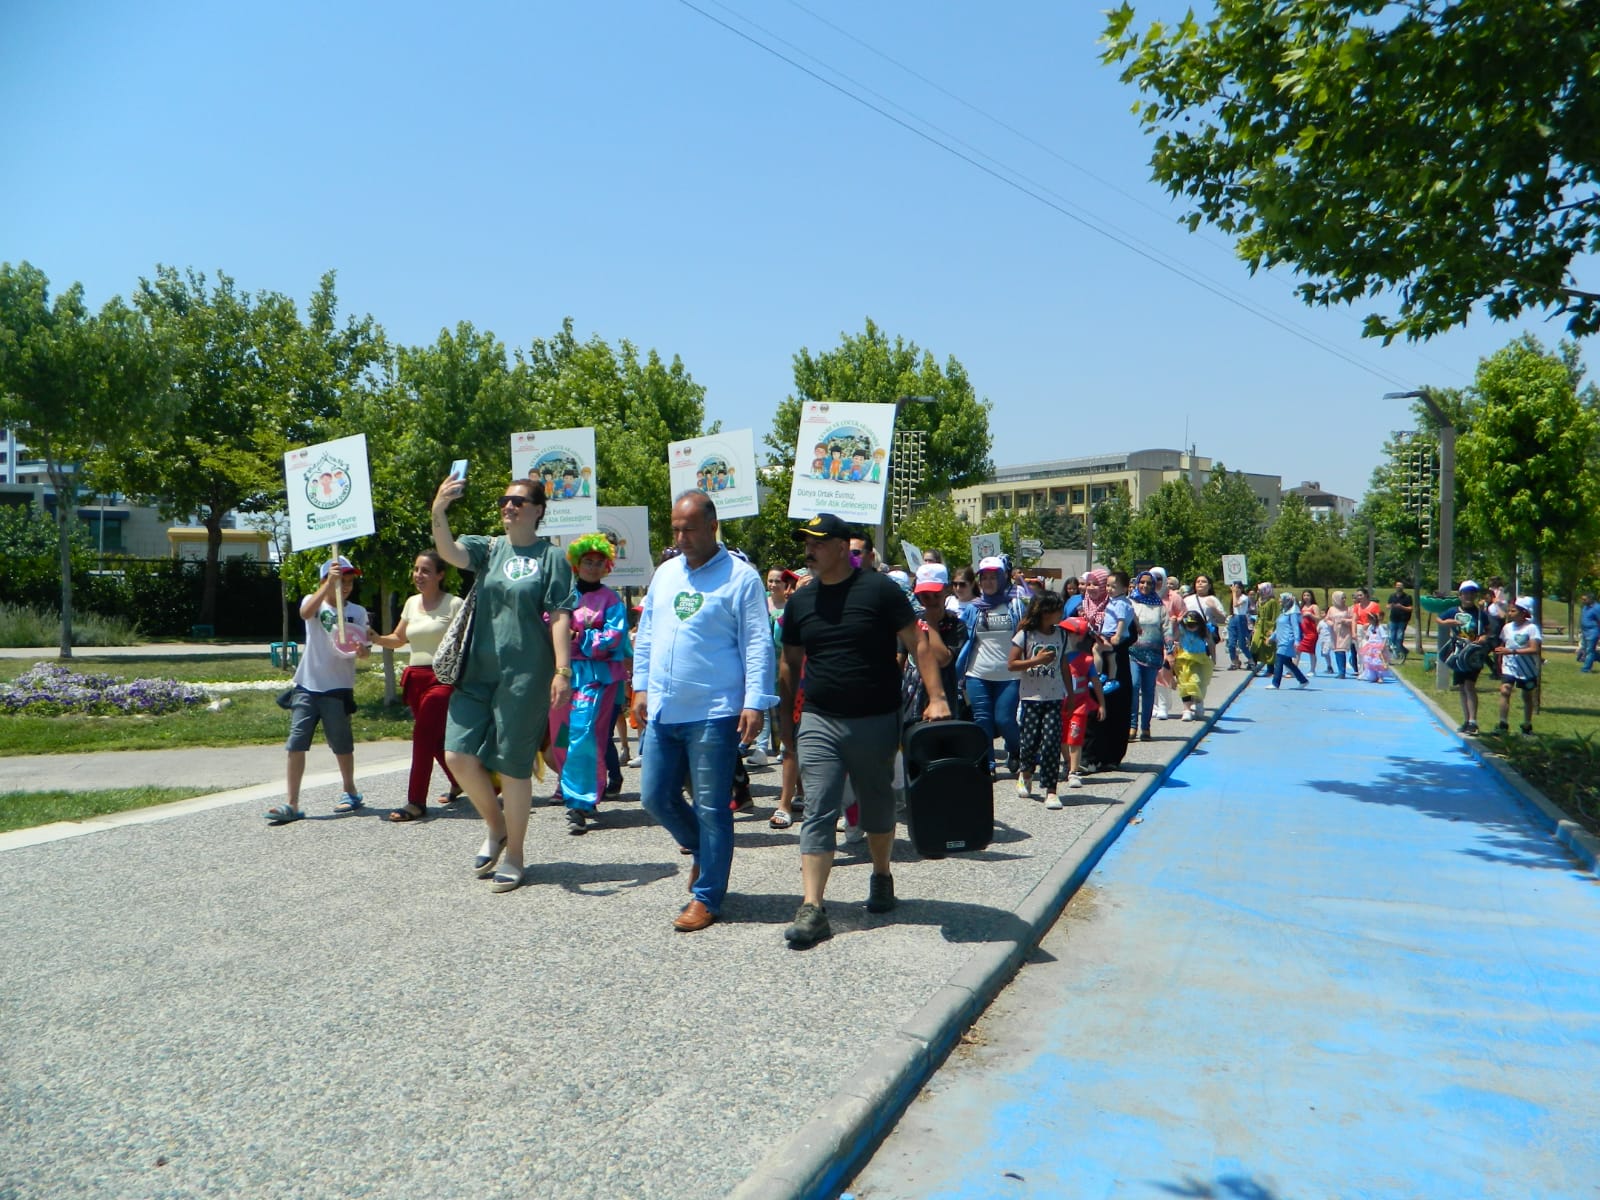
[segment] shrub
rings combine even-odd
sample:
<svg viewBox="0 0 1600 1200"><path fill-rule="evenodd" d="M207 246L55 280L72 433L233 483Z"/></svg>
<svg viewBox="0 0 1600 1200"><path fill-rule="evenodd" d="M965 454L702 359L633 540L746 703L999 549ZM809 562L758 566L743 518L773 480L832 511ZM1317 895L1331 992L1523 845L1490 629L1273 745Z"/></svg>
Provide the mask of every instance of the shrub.
<svg viewBox="0 0 1600 1200"><path fill-rule="evenodd" d="M60 616L58 610L0 603L0 647L41 647L58 645L60 636ZM73 645L80 647L134 645L144 639L137 623L123 617L81 613L76 615L73 624Z"/></svg>

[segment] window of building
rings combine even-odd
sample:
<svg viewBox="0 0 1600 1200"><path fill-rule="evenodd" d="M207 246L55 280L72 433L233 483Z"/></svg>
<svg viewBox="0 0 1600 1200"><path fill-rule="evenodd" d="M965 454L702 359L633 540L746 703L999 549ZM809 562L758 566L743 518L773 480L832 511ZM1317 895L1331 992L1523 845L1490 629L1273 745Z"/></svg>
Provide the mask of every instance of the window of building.
<svg viewBox="0 0 1600 1200"><path fill-rule="evenodd" d="M1031 495L1027 493L1019 493L1016 498L1018 509L1028 509L1031 504Z"/></svg>
<svg viewBox="0 0 1600 1200"><path fill-rule="evenodd" d="M985 514L995 511L998 506L999 498L994 495L985 495L983 502Z"/></svg>
<svg viewBox="0 0 1600 1200"><path fill-rule="evenodd" d="M1054 507L1059 508L1064 507L1067 503L1067 491L1064 489L1053 489L1050 494L1050 504Z"/></svg>
<svg viewBox="0 0 1600 1200"><path fill-rule="evenodd" d="M1071 503L1076 506L1084 505L1085 489L1081 487L1075 487L1071 489Z"/></svg>
<svg viewBox="0 0 1600 1200"><path fill-rule="evenodd" d="M1107 498L1109 489L1103 485L1093 485L1090 489L1090 503L1097 505L1101 503Z"/></svg>

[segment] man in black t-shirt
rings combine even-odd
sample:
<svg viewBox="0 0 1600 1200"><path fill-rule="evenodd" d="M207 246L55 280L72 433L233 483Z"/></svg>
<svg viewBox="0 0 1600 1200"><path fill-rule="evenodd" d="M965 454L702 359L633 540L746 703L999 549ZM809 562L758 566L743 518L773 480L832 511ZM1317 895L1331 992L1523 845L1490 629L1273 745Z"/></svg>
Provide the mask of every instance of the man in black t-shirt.
<svg viewBox="0 0 1600 1200"><path fill-rule="evenodd" d="M795 919L784 935L793 947L805 947L832 936L823 902L835 850L835 826L847 781L853 789L873 866L867 910L878 914L896 906L890 863L895 827L892 767L900 736L900 676L897 646L916 658L930 700L922 716L929 720L948 719L950 711L943 680L928 643L919 637L915 614L903 590L883 574L850 566L852 529L834 514L818 514L794 533L803 543L813 583L792 595L784 615L779 681L783 703L791 703L803 664L805 672L805 698L795 739L806 806L801 831L803 898Z"/></svg>
<svg viewBox="0 0 1600 1200"><path fill-rule="evenodd" d="M1406 591L1402 581L1396 580L1394 584L1394 590L1388 598L1388 644L1392 647L1399 647L1403 645L1407 627L1414 610L1413 600Z"/></svg>

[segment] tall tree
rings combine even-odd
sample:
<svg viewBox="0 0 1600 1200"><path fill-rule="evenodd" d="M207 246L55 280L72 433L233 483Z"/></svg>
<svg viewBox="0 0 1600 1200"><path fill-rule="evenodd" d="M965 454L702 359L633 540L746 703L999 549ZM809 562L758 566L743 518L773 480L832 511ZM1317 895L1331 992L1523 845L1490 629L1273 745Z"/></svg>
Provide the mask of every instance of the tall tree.
<svg viewBox="0 0 1600 1200"><path fill-rule="evenodd" d="M1123 65L1121 78L1151 98L1133 109L1154 140L1153 177L1193 205L1185 220L1193 231L1203 220L1238 238L1238 252L1252 270L1286 263L1308 279L1298 290L1307 304L1353 303L1387 290L1398 294L1398 313L1367 316L1367 335L1423 339L1463 322L1480 302L1497 319L1511 319L1527 309L1562 312L1575 336L1600 330L1600 291L1579 286L1576 271L1600 245L1600 0L1506 0L1500 3L1434 3L1423 0L1216 0L1216 15L1203 25L1190 13L1178 24L1136 29L1134 7L1126 1L1108 14L1103 60Z"/></svg>
<svg viewBox="0 0 1600 1200"><path fill-rule="evenodd" d="M1300 555L1314 542L1317 533L1316 522L1311 516L1301 496L1291 493L1284 496L1279 513L1265 533L1258 552L1259 567L1252 567L1251 573L1254 578L1273 582L1281 586L1294 583Z"/></svg>
<svg viewBox="0 0 1600 1200"><path fill-rule="evenodd" d="M1221 561L1208 538L1208 524L1194 490L1185 478L1166 481L1146 500L1131 520L1128 536L1129 556L1133 562L1161 565L1175 578L1188 578L1201 569L1214 574ZM1217 566L1210 565L1215 557Z"/></svg>
<svg viewBox="0 0 1600 1200"><path fill-rule="evenodd" d="M1466 523L1486 540L1527 555L1532 563L1533 593L1538 602L1544 597L1544 566L1547 559L1580 546L1593 546L1600 535L1600 472L1594 459L1600 446L1600 418L1577 398L1580 379L1575 347L1554 355L1528 334L1480 363L1473 388L1477 402L1473 424L1458 445L1458 473L1464 482Z"/></svg>
<svg viewBox="0 0 1600 1200"><path fill-rule="evenodd" d="M1217 462L1200 493L1199 504L1206 531L1206 540L1211 549L1211 559L1198 566L1216 578L1220 578L1221 554L1254 555L1264 534L1267 516L1265 506L1251 489L1242 474L1228 471L1221 462Z"/></svg>
<svg viewBox="0 0 1600 1200"><path fill-rule="evenodd" d="M1129 543L1134 514L1131 502L1126 492L1119 489L1101 503L1093 507L1092 556L1095 562L1107 565L1114 569L1131 571L1135 560Z"/></svg>
<svg viewBox="0 0 1600 1200"><path fill-rule="evenodd" d="M149 443L173 414L177 403L166 389L168 362L165 344L139 313L115 297L91 315L77 283L50 300L48 278L26 262L16 265L0 264L0 426L6 427L44 461L56 498L61 597L60 656L71 657L73 606L71 547L81 469L148 452Z"/></svg>
<svg viewBox="0 0 1600 1200"><path fill-rule="evenodd" d="M770 462L792 467L802 405L814 401L870 403L891 403L901 396L933 396L934 403L904 405L896 428L928 431L926 468L918 493L924 497L986 480L994 471L990 458L989 401L978 399L963 365L951 355L941 366L931 353L898 336L892 339L869 318L861 335L843 334L839 347L814 355L804 347L794 355L795 393L779 403L765 440L772 453Z"/></svg>
<svg viewBox="0 0 1600 1200"><path fill-rule="evenodd" d="M142 280L136 303L175 348L173 386L183 405L183 416L148 453L124 465L119 477L124 490L149 498L168 518L196 517L208 532L199 621L214 622L223 526L229 512L262 512L283 503L282 453L291 446L327 435L344 402L382 351L369 317L337 327L332 273L324 275L310 305L310 322L303 325L292 300L278 293L244 294L229 276L219 272L214 286L200 273L159 266L153 279Z"/></svg>

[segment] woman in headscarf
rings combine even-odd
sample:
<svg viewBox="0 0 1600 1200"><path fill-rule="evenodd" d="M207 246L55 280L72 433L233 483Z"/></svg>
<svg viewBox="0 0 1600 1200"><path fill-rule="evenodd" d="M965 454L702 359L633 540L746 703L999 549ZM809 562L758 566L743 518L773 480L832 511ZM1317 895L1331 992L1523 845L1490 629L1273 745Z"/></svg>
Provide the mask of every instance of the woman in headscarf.
<svg viewBox="0 0 1600 1200"><path fill-rule="evenodd" d="M998 557L984 557L977 566L978 592L969 610L968 624L973 636L974 649L968 661L965 684L973 721L984 728L990 739L989 771L994 774L993 738L998 734L1002 738L1007 756L1007 770L1016 774L1021 733L1018 723L1019 681L1008 665L1013 634L1026 609L1027 601L1012 595L1004 566Z"/></svg>
<svg viewBox="0 0 1600 1200"><path fill-rule="evenodd" d="M1166 663L1171 649L1172 635L1171 618L1157 590L1151 571L1143 571L1137 576L1134 589L1130 596L1139 632L1129 651L1131 673L1130 686L1130 740L1136 733L1142 741L1152 741L1151 723L1156 690L1156 676Z"/></svg>
<svg viewBox="0 0 1600 1200"><path fill-rule="evenodd" d="M1155 720L1167 720L1181 705L1177 692L1176 679L1170 654L1157 674L1153 716ZM1156 593L1161 599L1170 619L1171 629L1175 632L1186 610L1185 601L1181 590L1161 566L1150 567Z"/></svg>
<svg viewBox="0 0 1600 1200"><path fill-rule="evenodd" d="M1084 772L1110 769L1120 765L1126 754L1129 738L1132 704L1131 671L1129 652L1134 630L1127 628L1119 642L1111 647L1112 661L1104 683L1105 719L1091 722L1087 731L1082 759ZM1110 572L1097 568L1083 576L1084 601L1079 613L1089 619L1091 629L1099 629L1107 606L1115 595L1121 595L1126 588L1126 573L1118 572L1114 581Z"/></svg>
<svg viewBox="0 0 1600 1200"><path fill-rule="evenodd" d="M1332 643L1331 648L1333 661L1340 679L1346 678L1347 657L1352 668L1356 667L1356 647L1351 644L1354 633L1354 613L1346 605L1346 593L1342 590L1336 590L1331 593L1324 618L1331 628Z"/></svg>
<svg viewBox="0 0 1600 1200"><path fill-rule="evenodd" d="M1252 674L1270 672L1276 655L1275 625L1280 614L1281 603L1270 582L1261 582L1258 587L1256 623L1250 643L1251 657L1253 661Z"/></svg>

